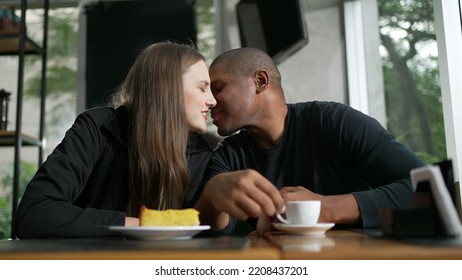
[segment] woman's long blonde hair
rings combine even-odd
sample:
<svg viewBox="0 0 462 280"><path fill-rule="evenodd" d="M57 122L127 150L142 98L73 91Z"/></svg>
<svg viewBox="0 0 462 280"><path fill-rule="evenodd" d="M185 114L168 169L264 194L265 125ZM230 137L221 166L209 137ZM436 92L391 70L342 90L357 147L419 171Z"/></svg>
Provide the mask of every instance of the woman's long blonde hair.
<svg viewBox="0 0 462 280"><path fill-rule="evenodd" d="M181 208L184 193L190 181L190 173L186 155L189 130L186 118L183 89L182 76L186 69L201 60L205 61L204 57L192 46L167 42L153 44L142 51L131 68L119 92L112 101L114 107L123 106L127 109L129 116L128 142L129 158L129 202L126 215L138 217L141 205L154 209Z"/></svg>

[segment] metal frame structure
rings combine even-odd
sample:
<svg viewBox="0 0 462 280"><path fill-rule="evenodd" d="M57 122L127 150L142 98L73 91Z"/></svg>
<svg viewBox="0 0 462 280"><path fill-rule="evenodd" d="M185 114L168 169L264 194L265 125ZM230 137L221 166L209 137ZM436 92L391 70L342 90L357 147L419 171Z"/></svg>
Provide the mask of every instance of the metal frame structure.
<svg viewBox="0 0 462 280"><path fill-rule="evenodd" d="M2 146L14 146L14 167L13 176L12 207L11 238L16 238L14 225L18 206L20 186L21 162L21 148L25 145L33 145L38 147L38 164L40 165L43 161L43 147L45 120L46 79L47 60L48 28L48 22L49 0L43 0L44 17L43 20L43 42L41 47L28 38L26 32L26 16L28 5L27 0L21 0L20 5L21 14L19 34L0 36L0 40L17 40L18 44L18 48L17 52L13 51L2 52L1 55L18 55L19 59L17 80L16 126L14 132L5 132L0 135ZM38 139L34 140L29 137L22 134L23 97L24 93L24 63L26 54L40 54L42 58L41 78L40 99L40 107L39 134Z"/></svg>

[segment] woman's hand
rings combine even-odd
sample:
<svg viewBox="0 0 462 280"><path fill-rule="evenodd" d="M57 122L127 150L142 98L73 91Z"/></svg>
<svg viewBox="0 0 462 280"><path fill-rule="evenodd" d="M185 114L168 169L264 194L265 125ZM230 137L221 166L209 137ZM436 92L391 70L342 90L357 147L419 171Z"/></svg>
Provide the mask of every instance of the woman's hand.
<svg viewBox="0 0 462 280"><path fill-rule="evenodd" d="M139 218L130 217L126 217L125 220L125 226L139 226L140 224L140 222Z"/></svg>

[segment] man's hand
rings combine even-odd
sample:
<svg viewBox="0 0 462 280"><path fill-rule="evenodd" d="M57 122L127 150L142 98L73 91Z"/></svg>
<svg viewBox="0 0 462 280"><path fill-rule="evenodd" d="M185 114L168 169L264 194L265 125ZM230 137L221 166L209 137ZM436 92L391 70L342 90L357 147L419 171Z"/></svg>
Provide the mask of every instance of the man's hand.
<svg viewBox="0 0 462 280"><path fill-rule="evenodd" d="M251 217L258 217L264 214L268 216L273 216L278 209L284 212L285 205L284 200L276 187L270 181L254 170L249 169L223 173L217 175L208 181L200 198L196 206L201 213L201 217L212 224L217 224L210 215L213 212L215 217L223 218L223 212L240 220L245 220ZM216 210L210 212L209 206ZM220 221L219 225L224 225ZM206 211L210 214L205 214Z"/></svg>
<svg viewBox="0 0 462 280"><path fill-rule="evenodd" d="M302 200L321 200L321 213L318 221L323 223L330 222L342 224L358 224L361 222L361 218L358 204L355 197L351 194L335 195L323 195L317 194L301 186L295 187L283 187L280 191L285 201Z"/></svg>
<svg viewBox="0 0 462 280"><path fill-rule="evenodd" d="M321 200L322 196L315 193L303 187L284 187L280 192L285 201L308 200ZM258 220L257 224L256 229L259 235L263 235L267 231L273 230L272 222L279 221L272 216L261 215Z"/></svg>
<svg viewBox="0 0 462 280"><path fill-rule="evenodd" d="M280 190L281 194L283 197L285 201L310 200L322 200L323 196L315 193L306 188L305 188L301 186L297 186L295 187L285 187Z"/></svg>
<svg viewBox="0 0 462 280"><path fill-rule="evenodd" d="M263 236L265 232L273 230L272 222L278 221L273 218L274 217L270 217L263 214L258 219L256 227L257 233L262 236Z"/></svg>

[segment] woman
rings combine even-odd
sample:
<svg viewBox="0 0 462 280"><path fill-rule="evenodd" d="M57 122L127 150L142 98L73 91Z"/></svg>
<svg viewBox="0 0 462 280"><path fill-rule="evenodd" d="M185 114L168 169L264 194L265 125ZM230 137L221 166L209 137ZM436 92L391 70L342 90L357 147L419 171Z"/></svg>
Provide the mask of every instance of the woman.
<svg viewBox="0 0 462 280"><path fill-rule="evenodd" d="M16 235L20 238L55 237L83 237L112 235L106 228L111 225L139 225L139 210L141 205L156 209L181 208L192 207L197 199L203 173L212 151L199 134L206 131L207 112L217 103L210 92L210 79L204 57L191 46L164 42L151 45L141 52L128 74L120 90L114 97L111 106L87 110L78 116L62 141L42 165L28 186L20 203L15 224Z"/></svg>

